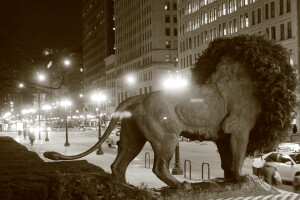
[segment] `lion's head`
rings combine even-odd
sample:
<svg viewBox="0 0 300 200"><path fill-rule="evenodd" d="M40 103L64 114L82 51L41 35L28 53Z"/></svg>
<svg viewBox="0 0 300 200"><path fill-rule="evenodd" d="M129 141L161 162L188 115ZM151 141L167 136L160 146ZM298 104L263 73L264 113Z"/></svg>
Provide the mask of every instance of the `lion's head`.
<svg viewBox="0 0 300 200"><path fill-rule="evenodd" d="M250 138L247 150L247 155L251 155L257 150L261 150L268 147L273 146L282 141L288 136L288 130L291 126L291 114L294 110L296 99L294 92L296 87L296 77L293 69L289 62L289 53L285 48L262 36L250 35L240 35L232 38L218 38L211 42L206 50L202 54L197 61L195 67L192 69L194 82L201 84L208 81L208 79L216 70L218 64L223 56L229 57L245 65L253 81L257 82L259 91L257 95L261 101L262 107L262 111L260 117L255 126L251 131Z"/></svg>

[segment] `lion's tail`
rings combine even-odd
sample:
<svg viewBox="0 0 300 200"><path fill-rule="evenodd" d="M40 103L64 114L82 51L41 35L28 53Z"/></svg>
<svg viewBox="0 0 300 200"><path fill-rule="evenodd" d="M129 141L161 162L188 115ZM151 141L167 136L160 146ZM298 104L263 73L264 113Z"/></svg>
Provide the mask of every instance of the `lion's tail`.
<svg viewBox="0 0 300 200"><path fill-rule="evenodd" d="M126 112L123 112L133 103L135 103L142 98L141 94L140 96L136 96L128 99L124 101L118 106L112 119L108 127L105 131L103 135L95 145L86 151L82 153L75 155L69 156L60 154L56 152L46 152L42 155L45 155L43 156L52 160L69 160L78 159L87 155L96 150L108 137L112 131L115 127L120 118L124 117L124 114L126 117Z"/></svg>

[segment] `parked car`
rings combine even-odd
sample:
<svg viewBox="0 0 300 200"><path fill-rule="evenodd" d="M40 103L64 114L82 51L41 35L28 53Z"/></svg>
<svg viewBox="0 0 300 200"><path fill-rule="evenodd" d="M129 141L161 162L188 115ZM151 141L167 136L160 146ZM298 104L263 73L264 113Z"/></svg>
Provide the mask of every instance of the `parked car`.
<svg viewBox="0 0 300 200"><path fill-rule="evenodd" d="M297 143L281 143L277 146L276 151L285 152L300 152L300 145Z"/></svg>
<svg viewBox="0 0 300 200"><path fill-rule="evenodd" d="M109 147L114 147L116 146L118 141L119 141L120 137L120 128L115 128L106 140L106 144L107 143Z"/></svg>
<svg viewBox="0 0 300 200"><path fill-rule="evenodd" d="M288 152L270 152L258 158L254 158L253 161L252 167L253 171L253 174L258 175L258 173L261 167L265 164L267 158L269 164L275 167L279 173L281 177L282 181L289 182L293 182L295 187L295 183L299 181L298 180L300 175L300 153Z"/></svg>

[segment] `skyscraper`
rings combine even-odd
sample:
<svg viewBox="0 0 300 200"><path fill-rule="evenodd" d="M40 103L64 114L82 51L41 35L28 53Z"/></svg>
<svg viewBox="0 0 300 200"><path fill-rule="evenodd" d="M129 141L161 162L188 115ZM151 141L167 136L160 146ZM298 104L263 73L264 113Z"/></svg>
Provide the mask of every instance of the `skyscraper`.
<svg viewBox="0 0 300 200"><path fill-rule="evenodd" d="M132 0L115 0L115 5L114 9L115 13L115 52L116 66L114 74L115 82L115 89L116 105L131 96L148 93L163 88L162 83L164 79L168 76L169 70L174 70L177 66L177 0L158 1L150 0L142 0L138 1Z"/></svg>
<svg viewBox="0 0 300 200"><path fill-rule="evenodd" d="M82 31L83 61L84 84L86 95L95 90L105 90L106 86L106 81L105 64L104 59L114 53L114 33L113 26L114 28L113 19L113 0L82 0L82 20L83 24Z"/></svg>

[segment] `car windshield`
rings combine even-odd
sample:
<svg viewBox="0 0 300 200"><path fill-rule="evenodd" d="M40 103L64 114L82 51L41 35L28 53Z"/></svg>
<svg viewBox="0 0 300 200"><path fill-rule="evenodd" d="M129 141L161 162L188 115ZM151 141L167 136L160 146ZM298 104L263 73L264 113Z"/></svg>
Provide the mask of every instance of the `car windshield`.
<svg viewBox="0 0 300 200"><path fill-rule="evenodd" d="M300 154L291 154L290 157L298 164L300 164Z"/></svg>

